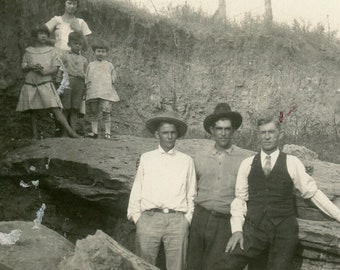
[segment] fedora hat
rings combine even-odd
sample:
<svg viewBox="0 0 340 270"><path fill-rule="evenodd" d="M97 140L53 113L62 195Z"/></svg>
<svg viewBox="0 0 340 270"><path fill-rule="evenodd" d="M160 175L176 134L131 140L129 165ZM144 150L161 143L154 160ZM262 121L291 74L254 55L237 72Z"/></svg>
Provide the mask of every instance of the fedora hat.
<svg viewBox="0 0 340 270"><path fill-rule="evenodd" d="M230 107L227 103L218 103L215 108L213 113L207 116L204 121L203 126L204 124L204 129L211 135L210 128L217 121L222 118L226 118L230 120L233 128L238 129L242 123L242 117L240 113L232 111Z"/></svg>
<svg viewBox="0 0 340 270"><path fill-rule="evenodd" d="M150 118L145 124L147 129L148 129L153 135L158 128L158 127L161 122L165 122L170 123L175 125L177 130L178 138L184 136L187 130L187 125L184 121L180 120L175 112L171 111L167 111L155 117Z"/></svg>

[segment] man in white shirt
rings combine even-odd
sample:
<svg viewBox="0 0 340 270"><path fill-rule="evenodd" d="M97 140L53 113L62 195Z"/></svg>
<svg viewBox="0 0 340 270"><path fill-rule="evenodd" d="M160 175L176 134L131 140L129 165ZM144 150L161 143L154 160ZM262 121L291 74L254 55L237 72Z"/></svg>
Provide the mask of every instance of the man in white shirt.
<svg viewBox="0 0 340 270"><path fill-rule="evenodd" d="M231 218L232 236L227 244L225 256L217 265L216 269L242 270L249 261L264 253L268 253L267 270L293 270L292 261L298 241L298 226L294 209L294 188L300 191L303 198L309 199L320 209L328 215L340 222L340 211L317 187L313 178L306 173L304 165L297 157L285 154L278 150L279 141L282 136L282 132L279 120L274 117L265 117L258 120L258 134L261 145L261 152L256 155L246 159L242 162L237 176L235 198L231 205Z"/></svg>
<svg viewBox="0 0 340 270"><path fill-rule="evenodd" d="M168 270L181 270L185 268L188 237L188 231L191 221L194 208L194 199L196 195L196 181L194 165L193 161L191 157L175 149L175 145L177 138L184 136L188 127L184 122L177 118L173 112L168 112L156 117L152 118L146 122L146 128L159 139L159 144L158 149L144 153L141 157L136 177L131 191L127 214L128 218L134 221L137 227L136 234L136 254L155 266L161 242L163 242L166 260L166 266Z"/></svg>

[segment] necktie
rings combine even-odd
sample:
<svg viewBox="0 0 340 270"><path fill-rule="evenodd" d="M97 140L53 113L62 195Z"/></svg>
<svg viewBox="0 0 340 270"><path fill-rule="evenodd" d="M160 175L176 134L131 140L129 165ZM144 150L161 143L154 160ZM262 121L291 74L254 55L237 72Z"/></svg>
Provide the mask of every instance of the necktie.
<svg viewBox="0 0 340 270"><path fill-rule="evenodd" d="M270 155L267 155L265 159L266 160L265 164L263 168L263 170L265 174L265 176L268 176L271 171L271 159Z"/></svg>

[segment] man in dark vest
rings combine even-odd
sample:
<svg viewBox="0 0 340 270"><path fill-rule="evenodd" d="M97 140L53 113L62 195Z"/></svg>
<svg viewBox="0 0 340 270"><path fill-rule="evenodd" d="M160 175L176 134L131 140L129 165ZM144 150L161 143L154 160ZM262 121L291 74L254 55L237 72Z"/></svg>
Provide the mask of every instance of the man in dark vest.
<svg viewBox="0 0 340 270"><path fill-rule="evenodd" d="M232 236L227 244L225 256L216 264L216 269L242 270L249 261L264 253L268 253L267 270L292 270L292 260L298 241L298 226L294 208L294 189L299 190L303 198L309 199L324 212L340 222L340 211L317 187L313 178L306 173L304 165L297 157L285 154L278 149L279 141L283 134L278 117L265 117L258 120L257 124L259 140L261 144L261 152L247 159L242 162L238 172L236 187L236 196L231 205L231 218Z"/></svg>

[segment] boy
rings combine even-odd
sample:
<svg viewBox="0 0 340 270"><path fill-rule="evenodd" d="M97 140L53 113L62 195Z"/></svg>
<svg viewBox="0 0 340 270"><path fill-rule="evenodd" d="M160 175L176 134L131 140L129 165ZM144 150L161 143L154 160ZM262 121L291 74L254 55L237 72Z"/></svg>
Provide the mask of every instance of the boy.
<svg viewBox="0 0 340 270"><path fill-rule="evenodd" d="M85 93L85 74L88 63L87 59L81 55L81 50L83 46L84 42L83 35L78 32L71 32L68 37L68 46L72 49L68 52L67 52L60 57L62 68L60 68L57 77L57 82L61 82L61 78L62 72L67 72L69 79L69 87L64 88L64 92L60 94L63 105L64 109L64 114L69 122L72 129L76 132L76 126L78 118L78 113L81 113L81 108L83 100Z"/></svg>
<svg viewBox="0 0 340 270"><path fill-rule="evenodd" d="M95 57L95 61L91 62L88 66L86 73L85 81L87 90L86 93L86 104L88 119L90 120L92 132L91 132L86 136L94 139L98 138L98 123L101 113L105 127L105 132L104 139L111 139L111 110L112 102L120 101L118 95L113 85L116 79L116 73L111 62L104 60L107 56L109 48L106 42L102 40L98 40L93 43L92 48Z"/></svg>

